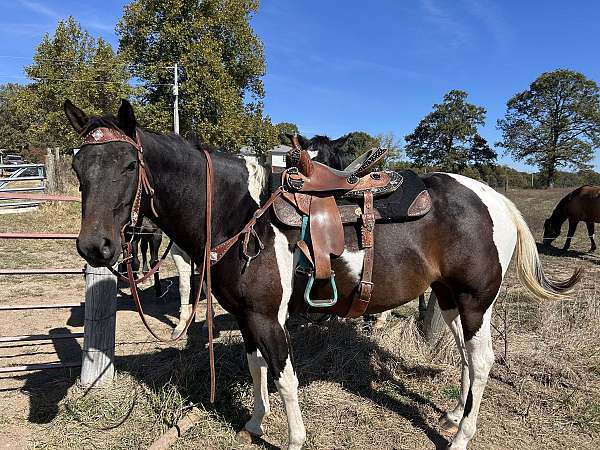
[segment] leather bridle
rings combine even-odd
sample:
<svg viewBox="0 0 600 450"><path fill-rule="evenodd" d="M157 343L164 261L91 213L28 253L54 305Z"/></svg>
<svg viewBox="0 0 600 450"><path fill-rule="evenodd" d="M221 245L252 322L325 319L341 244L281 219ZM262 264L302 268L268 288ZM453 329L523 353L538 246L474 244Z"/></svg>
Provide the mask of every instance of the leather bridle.
<svg viewBox="0 0 600 450"><path fill-rule="evenodd" d="M212 204L214 188L214 179L212 159L209 151L205 148L201 149L206 159L206 217L205 221L206 229L205 245L200 274L200 283L194 298L192 311L181 333L174 338L164 338L155 333L147 322L139 296L138 285L150 277L156 272L167 257L173 243L171 239L160 259L150 271L140 278L135 279L132 264L133 259L131 242L125 239L125 228L130 225L135 226L140 219L140 211L143 193L149 196L150 207L155 217L159 217L154 207L154 190L151 185L147 167L145 163L142 143L138 131L134 140L120 130L107 127L99 127L85 134L82 146L104 144L112 142L122 142L130 144L135 148L138 165L137 185L130 215L130 222L124 226L121 232L121 239L123 250L123 261L126 265L127 276L122 275L111 267L108 267L118 278L128 283L138 313L143 323L152 336L162 342L172 343L184 336L194 319L201 296L202 284L206 284L208 339L211 383L210 398L211 403L215 401L216 382L213 337L213 312L211 274L210 267L218 262L229 250L232 246L242 238L242 252L248 263L257 256L264 247L254 227L259 218L268 210L273 203L283 192L283 188L276 189L266 203L255 212L250 220L241 231L229 239L213 248L211 231L212 221ZM248 250L249 241L252 236L255 240L258 248L252 256Z"/></svg>

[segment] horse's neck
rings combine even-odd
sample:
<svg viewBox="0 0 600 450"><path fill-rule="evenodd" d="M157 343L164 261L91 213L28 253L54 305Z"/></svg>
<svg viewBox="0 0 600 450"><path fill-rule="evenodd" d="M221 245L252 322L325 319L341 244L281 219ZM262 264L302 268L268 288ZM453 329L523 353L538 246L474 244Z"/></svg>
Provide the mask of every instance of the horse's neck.
<svg viewBox="0 0 600 450"><path fill-rule="evenodd" d="M550 219L554 225L560 226L564 223L567 218L567 215L565 210L566 208L566 203L562 201L556 206L556 207L553 211L550 217Z"/></svg>
<svg viewBox="0 0 600 450"><path fill-rule="evenodd" d="M187 253L199 258L204 249L206 237L206 158L203 152L185 143L172 149L169 145L161 145L161 137L152 137L143 145L146 162L155 193L154 200L157 216L152 219L175 243ZM244 169L244 163L215 152L211 154L213 164L212 243L215 246L240 230L253 212L248 191L247 173Z"/></svg>

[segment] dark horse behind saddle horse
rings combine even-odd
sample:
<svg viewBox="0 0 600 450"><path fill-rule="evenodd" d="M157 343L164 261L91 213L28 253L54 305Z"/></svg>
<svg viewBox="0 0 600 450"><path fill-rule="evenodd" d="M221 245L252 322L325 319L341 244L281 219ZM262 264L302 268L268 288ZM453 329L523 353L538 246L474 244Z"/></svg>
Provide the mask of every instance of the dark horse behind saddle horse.
<svg viewBox="0 0 600 450"><path fill-rule="evenodd" d="M144 217L140 226L136 227L128 226L125 230L125 238L131 241L133 262L132 263L136 278L140 268L139 253L141 250L142 260L142 272L146 273L157 264L159 257L158 253L162 242L162 231L151 221L148 218ZM156 297L161 297L162 290L159 271L153 274L154 284L154 288ZM148 265L148 250L150 254L150 265ZM121 268L119 272L124 273L125 269Z"/></svg>
<svg viewBox="0 0 600 450"><path fill-rule="evenodd" d="M110 266L118 260L121 247L120 230L132 219L140 179L153 187L141 194L140 212L148 217L200 266L209 256L215 297L239 324L254 385L254 409L241 434L261 435L264 431L263 419L270 413L267 372L274 378L288 418L288 449L301 449L307 437L298 400L298 384L286 322L289 311L306 310L304 299L293 295L295 246L300 240L300 229L281 225L268 213L258 216L256 210L267 211L269 178L262 167L247 160L194 145L179 136L154 133L138 127L132 106L123 100L117 116L89 117L67 100L64 111L75 130L86 139L73 161L82 192L82 224L76 248L91 266ZM457 404L440 419L443 427L456 431L450 449L465 450L476 431L476 422L488 374L494 361L490 326L492 309L515 248L517 271L525 287L540 299L562 299L581 277L579 269L567 280L558 282L548 279L541 266L535 240L518 210L508 199L482 183L459 175L436 173L421 177L432 199L431 211L420 219L402 222L379 222L375 229L372 282L374 286L366 314L388 310L416 298L431 285L444 317L454 335L462 362L461 390ZM360 246L360 228L351 223L343 226L344 252L331 260L331 268L336 274L340 305L350 305L360 283L365 251ZM220 245L244 229L244 239L236 239L225 254L203 248L211 228L213 242ZM250 262L243 254L245 238L260 239L262 251ZM212 194L212 227L206 227L208 188ZM140 164L142 147L145 165Z"/></svg>
<svg viewBox="0 0 600 450"><path fill-rule="evenodd" d="M549 246L560 234L563 223L568 220L569 224L567 236L562 250L568 250L577 227L578 223L582 221L586 223L588 234L591 244L590 252L595 251L597 247L594 239L595 223L600 223L600 187L587 185L578 188L571 192L560 200L550 216L544 223L543 243Z"/></svg>

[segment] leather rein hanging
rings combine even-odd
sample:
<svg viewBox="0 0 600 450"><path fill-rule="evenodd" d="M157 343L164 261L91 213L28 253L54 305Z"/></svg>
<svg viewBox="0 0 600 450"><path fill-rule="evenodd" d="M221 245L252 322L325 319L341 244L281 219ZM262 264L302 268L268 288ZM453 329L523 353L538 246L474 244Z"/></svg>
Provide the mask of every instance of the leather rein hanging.
<svg viewBox="0 0 600 450"><path fill-rule="evenodd" d="M250 220L242 230L231 238L212 248L212 210L214 177L212 159L208 150L202 147L202 151L206 158L206 238L200 274L200 283L194 298L192 311L181 333L174 338L164 338L155 333L147 322L139 296L138 285L156 273L166 258L173 244L171 239L160 259L150 271L140 278L136 279L133 272L132 263L133 259L131 242L125 239L125 229L128 225L135 226L140 219L140 211L143 192L149 196L151 209L154 215L158 217L154 204L154 191L149 180L147 169L144 158L143 147L137 132L135 141L123 132L116 129L105 127L99 127L86 134L82 146L89 145L105 144L111 142L123 142L132 145L136 150L138 166L138 182L130 216L130 223L125 225L121 231L121 238L123 250L123 260L126 264L127 276L122 275L111 267L107 268L120 279L128 283L138 313L144 325L152 336L162 342L171 343L177 341L185 335L195 316L201 295L202 283L206 283L208 339L211 383L210 396L211 404L215 401L216 380L213 338L213 312L211 274L210 267L218 262L230 249L237 242L243 237L242 246L242 252L248 263L257 256L264 247L254 227L259 218L268 210L273 203L284 192L281 187L276 190L262 207L255 212ZM250 237L254 238L258 246L255 254L250 255L248 249Z"/></svg>

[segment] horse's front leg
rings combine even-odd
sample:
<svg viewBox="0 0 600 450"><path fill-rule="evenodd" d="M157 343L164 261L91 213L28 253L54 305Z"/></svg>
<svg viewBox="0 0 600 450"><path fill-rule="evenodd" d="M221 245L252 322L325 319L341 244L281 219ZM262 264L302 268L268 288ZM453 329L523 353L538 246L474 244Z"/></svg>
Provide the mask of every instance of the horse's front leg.
<svg viewBox="0 0 600 450"><path fill-rule="evenodd" d="M569 220L569 225L566 239L563 247L563 251L567 251L569 249L571 242L576 230L577 226L579 222L577 221L573 221Z"/></svg>
<svg viewBox="0 0 600 450"><path fill-rule="evenodd" d="M275 379L275 383L284 405L288 420L288 449L293 450L301 449L306 437L305 429L301 415L298 399L298 380L292 364L292 351L289 337L286 327L278 322L278 318L256 313L250 313L239 321L247 352L250 370L254 385L254 411L250 419L245 426L245 430L253 435L259 436L263 434L264 430L262 422L270 411L267 388L266 374L268 370Z"/></svg>
<svg viewBox="0 0 600 450"><path fill-rule="evenodd" d="M595 226L594 222L588 222L586 223L589 239L590 237L591 245L590 252L593 252L597 249L596 244L594 238Z"/></svg>

